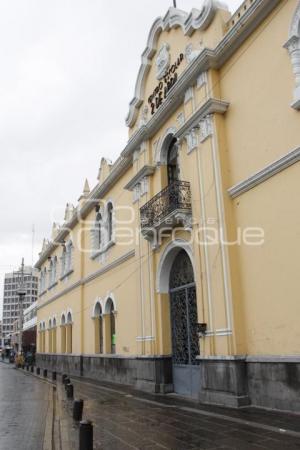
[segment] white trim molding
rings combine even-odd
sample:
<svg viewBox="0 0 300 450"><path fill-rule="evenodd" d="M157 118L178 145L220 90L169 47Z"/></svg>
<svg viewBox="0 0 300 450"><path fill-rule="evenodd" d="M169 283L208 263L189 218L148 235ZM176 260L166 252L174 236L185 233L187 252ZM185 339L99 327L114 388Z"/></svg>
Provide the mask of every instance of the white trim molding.
<svg viewBox="0 0 300 450"><path fill-rule="evenodd" d="M298 148L290 152L274 162L270 164L263 169L256 173L252 175L248 178L228 189L228 193L231 198L235 198L267 180L273 176L279 173L294 164L300 161L300 146Z"/></svg>
<svg viewBox="0 0 300 450"><path fill-rule="evenodd" d="M155 172L156 167L152 165L145 165L138 171L132 179L128 182L124 188L124 189L132 191L137 184L141 182L144 177L147 177L151 175Z"/></svg>

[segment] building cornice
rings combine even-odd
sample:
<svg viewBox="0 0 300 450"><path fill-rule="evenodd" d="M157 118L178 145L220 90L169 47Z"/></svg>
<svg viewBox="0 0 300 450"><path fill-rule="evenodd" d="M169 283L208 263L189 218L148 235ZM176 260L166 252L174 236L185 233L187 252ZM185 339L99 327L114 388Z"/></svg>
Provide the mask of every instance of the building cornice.
<svg viewBox="0 0 300 450"><path fill-rule="evenodd" d="M206 102L199 107L193 114L179 129L174 135L180 140L187 133L192 129L198 126L200 120L208 115L216 113L219 114L224 114L229 107L229 103L225 101L219 100L220 99L209 98Z"/></svg>
<svg viewBox="0 0 300 450"><path fill-rule="evenodd" d="M137 183L138 183L145 177L151 175L155 172L155 166L149 165L145 165L140 169L132 179L128 182L124 188L124 189L132 191Z"/></svg>
<svg viewBox="0 0 300 450"><path fill-rule="evenodd" d="M261 170L255 173L246 179L238 183L229 189L228 188L228 193L231 198L235 198L246 192L289 167L294 164L300 161L300 147L284 155L284 156L268 165Z"/></svg>

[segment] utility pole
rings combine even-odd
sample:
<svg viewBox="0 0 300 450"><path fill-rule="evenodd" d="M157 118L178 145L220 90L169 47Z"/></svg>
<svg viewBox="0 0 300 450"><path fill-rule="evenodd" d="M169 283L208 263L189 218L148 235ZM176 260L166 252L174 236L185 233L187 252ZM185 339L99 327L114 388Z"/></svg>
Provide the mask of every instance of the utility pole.
<svg viewBox="0 0 300 450"><path fill-rule="evenodd" d="M173 0L173 4L174 8L177 8L176 0Z"/></svg>
<svg viewBox="0 0 300 450"><path fill-rule="evenodd" d="M18 348L18 352L22 351L22 342L23 322L23 304L24 298L26 294L26 291L24 283L24 258L22 258L21 271L21 281L17 292L19 297L19 325L20 329L19 331Z"/></svg>

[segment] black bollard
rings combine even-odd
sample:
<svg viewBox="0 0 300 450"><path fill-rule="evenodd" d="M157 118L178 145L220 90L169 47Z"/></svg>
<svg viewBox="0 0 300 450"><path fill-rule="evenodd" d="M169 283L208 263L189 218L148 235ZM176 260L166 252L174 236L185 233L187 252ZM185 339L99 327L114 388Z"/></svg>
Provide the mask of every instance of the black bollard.
<svg viewBox="0 0 300 450"><path fill-rule="evenodd" d="M83 407L84 403L82 399L78 399L80 400L74 400L73 405L73 419L78 422L82 420Z"/></svg>
<svg viewBox="0 0 300 450"><path fill-rule="evenodd" d="M31 373L35 372L34 371L34 366L31 366L30 369Z"/></svg>
<svg viewBox="0 0 300 450"><path fill-rule="evenodd" d="M62 383L64 384L66 378L68 378L68 375L64 374L62 376Z"/></svg>
<svg viewBox="0 0 300 450"><path fill-rule="evenodd" d="M47 378L47 369L44 369L43 372L43 377Z"/></svg>
<svg viewBox="0 0 300 450"><path fill-rule="evenodd" d="M79 450L93 450L93 425L91 421L82 421L80 422L79 433Z"/></svg>
<svg viewBox="0 0 300 450"><path fill-rule="evenodd" d="M70 383L66 385L66 390L67 398L72 399L73 397L74 389L72 384Z"/></svg>
<svg viewBox="0 0 300 450"><path fill-rule="evenodd" d="M71 382L70 379L71 378L65 378L64 382L65 388L66 390L66 386Z"/></svg>
<svg viewBox="0 0 300 450"><path fill-rule="evenodd" d="M40 375L40 369L38 366L36 369L36 374L39 375Z"/></svg>
<svg viewBox="0 0 300 450"><path fill-rule="evenodd" d="M53 371L52 374L52 381L56 381L56 377L57 379L56 375L57 375L55 371Z"/></svg>

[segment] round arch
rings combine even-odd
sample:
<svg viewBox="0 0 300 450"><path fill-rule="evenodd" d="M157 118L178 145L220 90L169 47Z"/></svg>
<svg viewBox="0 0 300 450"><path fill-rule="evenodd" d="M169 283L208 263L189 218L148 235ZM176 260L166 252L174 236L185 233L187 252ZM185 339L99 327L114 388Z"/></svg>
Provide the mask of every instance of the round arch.
<svg viewBox="0 0 300 450"><path fill-rule="evenodd" d="M111 302L113 306L113 311L116 312L117 310L117 306L115 298L113 294L111 292L105 299L104 304L104 308L103 310L105 314L109 314L111 311L110 312L109 308Z"/></svg>
<svg viewBox="0 0 300 450"><path fill-rule="evenodd" d="M180 250L185 250L189 257L191 261L195 275L195 270L193 256L193 252L190 244L184 240L178 239L169 243L163 252L158 266L156 281L156 289L158 293L169 293L169 283L170 273L172 266L174 260Z"/></svg>
<svg viewBox="0 0 300 450"><path fill-rule="evenodd" d="M64 312L61 314L61 325L65 325L66 323L66 316Z"/></svg>
<svg viewBox="0 0 300 450"><path fill-rule="evenodd" d="M167 129L159 144L157 150L156 148L155 161L158 165L166 165L167 163L168 151L171 143L177 130L175 126L174 126Z"/></svg>
<svg viewBox="0 0 300 450"><path fill-rule="evenodd" d="M100 313L101 315L104 309L103 306L103 301L101 299L97 298L94 303L92 310L92 318L99 317Z"/></svg>
<svg viewBox="0 0 300 450"><path fill-rule="evenodd" d="M67 324L71 324L73 322L72 317L72 312L70 311L69 310L67 314L67 318L66 320Z"/></svg>

